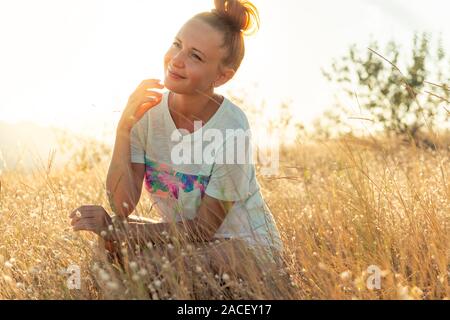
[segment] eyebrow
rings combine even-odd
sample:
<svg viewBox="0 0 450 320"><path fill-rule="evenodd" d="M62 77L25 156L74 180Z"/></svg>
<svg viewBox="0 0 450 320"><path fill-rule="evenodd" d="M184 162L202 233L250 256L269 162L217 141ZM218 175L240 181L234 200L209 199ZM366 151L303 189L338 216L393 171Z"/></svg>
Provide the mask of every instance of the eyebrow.
<svg viewBox="0 0 450 320"><path fill-rule="evenodd" d="M201 54L206 58L207 56L201 51L195 48L192 48L192 50L199 52ZM175 37L175 39L182 43L182 41L177 37Z"/></svg>

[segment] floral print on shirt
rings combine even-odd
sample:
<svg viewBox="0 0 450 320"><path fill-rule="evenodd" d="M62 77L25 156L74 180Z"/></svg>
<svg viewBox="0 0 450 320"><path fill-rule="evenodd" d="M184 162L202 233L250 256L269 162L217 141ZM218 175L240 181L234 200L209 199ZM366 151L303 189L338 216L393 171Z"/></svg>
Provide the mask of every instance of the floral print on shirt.
<svg viewBox="0 0 450 320"><path fill-rule="evenodd" d="M201 194L201 199L204 196L206 187L209 181L210 176L198 175L192 175L174 171L168 164L160 163L145 158L145 185L147 190L154 195L162 197L167 197L171 196L178 200L180 189L186 192L190 192L195 189L199 189Z"/></svg>

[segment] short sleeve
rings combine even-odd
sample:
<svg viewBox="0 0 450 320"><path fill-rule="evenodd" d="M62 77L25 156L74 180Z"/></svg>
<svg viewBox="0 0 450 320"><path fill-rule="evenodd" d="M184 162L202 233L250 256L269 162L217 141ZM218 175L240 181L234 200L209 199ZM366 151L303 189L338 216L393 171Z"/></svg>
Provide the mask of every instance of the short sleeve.
<svg viewBox="0 0 450 320"><path fill-rule="evenodd" d="M138 163L145 164L145 138L143 125L142 121L138 121L133 127L131 131L130 138L130 147L131 163Z"/></svg>
<svg viewBox="0 0 450 320"><path fill-rule="evenodd" d="M225 201L238 201L247 199L249 196L251 182L254 178L254 167L251 156L252 154L251 150L250 137L245 138L245 150L234 138L232 144L229 138L223 146L222 150L217 153L216 157L216 161L213 166L209 182L206 188L205 193L214 198ZM232 156L227 157L231 152Z"/></svg>

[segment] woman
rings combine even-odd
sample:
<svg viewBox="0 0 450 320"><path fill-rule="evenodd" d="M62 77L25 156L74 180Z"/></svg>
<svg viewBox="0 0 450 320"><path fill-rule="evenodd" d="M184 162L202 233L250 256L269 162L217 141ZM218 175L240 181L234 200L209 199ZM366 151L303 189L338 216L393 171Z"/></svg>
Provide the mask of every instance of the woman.
<svg viewBox="0 0 450 320"><path fill-rule="evenodd" d="M205 255L222 270L229 264L229 253L221 249L227 247L223 243L243 243L250 249L261 248L272 257L281 253L282 245L279 233L270 211L264 202L255 175L255 165L249 160L251 156L249 136L244 137L245 143L238 146L237 153L228 132L248 132L249 126L245 114L227 98L214 93L214 88L223 85L232 78L238 69L244 56L244 31L259 25L258 10L248 1L215 0L215 9L195 15L183 25L164 57L165 80L163 85L156 79L144 80L130 97L117 127L115 144L106 184L111 206L117 217L128 218L128 237L143 243L161 243L161 234L167 234L169 238L186 236L188 241L212 244L205 247ZM101 206L81 206L71 214L73 230L87 230L105 236L112 219ZM143 182L162 218L162 222L139 220L131 215L140 199ZM244 154L246 161L236 161L239 156ZM168 88L163 94L154 90ZM230 155L225 161L223 155Z"/></svg>

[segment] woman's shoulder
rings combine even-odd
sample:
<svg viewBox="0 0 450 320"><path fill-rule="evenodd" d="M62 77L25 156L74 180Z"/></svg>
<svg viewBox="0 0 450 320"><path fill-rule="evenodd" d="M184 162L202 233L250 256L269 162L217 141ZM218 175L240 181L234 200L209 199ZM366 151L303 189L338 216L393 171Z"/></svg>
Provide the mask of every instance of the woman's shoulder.
<svg viewBox="0 0 450 320"><path fill-rule="evenodd" d="M240 128L246 130L250 128L248 118L246 114L239 105L238 105L231 100L226 97L224 97L226 100L226 108L223 116L225 123L227 126L231 126L233 128Z"/></svg>

